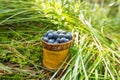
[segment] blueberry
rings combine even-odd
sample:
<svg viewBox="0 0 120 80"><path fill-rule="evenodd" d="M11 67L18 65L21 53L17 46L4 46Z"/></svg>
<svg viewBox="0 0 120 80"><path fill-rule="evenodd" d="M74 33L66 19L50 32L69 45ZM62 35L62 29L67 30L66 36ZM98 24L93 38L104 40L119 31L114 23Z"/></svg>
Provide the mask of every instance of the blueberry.
<svg viewBox="0 0 120 80"><path fill-rule="evenodd" d="M60 38L59 43L62 43L62 40Z"/></svg>
<svg viewBox="0 0 120 80"><path fill-rule="evenodd" d="M64 42L69 42L69 39L65 39Z"/></svg>
<svg viewBox="0 0 120 80"><path fill-rule="evenodd" d="M64 37L60 39L61 43L65 42L66 37L65 39Z"/></svg>
<svg viewBox="0 0 120 80"><path fill-rule="evenodd" d="M65 34L59 34L58 37L60 38L65 37Z"/></svg>
<svg viewBox="0 0 120 80"><path fill-rule="evenodd" d="M60 38L57 38L56 41L59 42L60 42Z"/></svg>
<svg viewBox="0 0 120 80"><path fill-rule="evenodd" d="M57 44L61 43L68 42L72 39L72 34L70 33L65 32L67 31L57 30L55 34L53 31L54 30L50 30L48 31L46 32L48 33L44 33L42 39L47 42L53 44Z"/></svg>
<svg viewBox="0 0 120 80"><path fill-rule="evenodd" d="M53 39L49 39L48 43L54 43L54 40Z"/></svg>
<svg viewBox="0 0 120 80"><path fill-rule="evenodd" d="M58 34L56 33L54 33L53 38L56 39L58 38Z"/></svg>
<svg viewBox="0 0 120 80"><path fill-rule="evenodd" d="M53 36L53 33L48 33L47 37L50 39L53 38L54 34Z"/></svg>
<svg viewBox="0 0 120 80"><path fill-rule="evenodd" d="M71 40L72 36L71 33L67 33L66 36L67 39Z"/></svg>
<svg viewBox="0 0 120 80"><path fill-rule="evenodd" d="M59 42L57 41L55 41L54 44L59 44Z"/></svg>
<svg viewBox="0 0 120 80"><path fill-rule="evenodd" d="M63 43L65 38L60 38L59 43Z"/></svg>
<svg viewBox="0 0 120 80"><path fill-rule="evenodd" d="M57 30L57 32L58 34L62 33L62 30Z"/></svg>
<svg viewBox="0 0 120 80"><path fill-rule="evenodd" d="M67 34L67 32L65 31L63 31L63 34Z"/></svg>
<svg viewBox="0 0 120 80"><path fill-rule="evenodd" d="M47 37L43 37L42 39L47 42L48 42L48 38Z"/></svg>
<svg viewBox="0 0 120 80"><path fill-rule="evenodd" d="M51 30L47 31L47 33L52 33L53 31L54 30Z"/></svg>

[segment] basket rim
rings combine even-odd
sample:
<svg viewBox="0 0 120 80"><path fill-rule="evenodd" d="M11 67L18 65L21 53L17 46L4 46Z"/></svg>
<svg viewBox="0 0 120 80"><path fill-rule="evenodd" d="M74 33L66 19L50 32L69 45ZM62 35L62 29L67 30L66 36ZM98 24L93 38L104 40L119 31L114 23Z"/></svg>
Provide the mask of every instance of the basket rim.
<svg viewBox="0 0 120 80"><path fill-rule="evenodd" d="M69 41L64 43L56 44L54 44L48 43L42 39L41 39L43 43L48 44L46 45L58 46L71 43L74 39L74 37L71 37L73 38Z"/></svg>

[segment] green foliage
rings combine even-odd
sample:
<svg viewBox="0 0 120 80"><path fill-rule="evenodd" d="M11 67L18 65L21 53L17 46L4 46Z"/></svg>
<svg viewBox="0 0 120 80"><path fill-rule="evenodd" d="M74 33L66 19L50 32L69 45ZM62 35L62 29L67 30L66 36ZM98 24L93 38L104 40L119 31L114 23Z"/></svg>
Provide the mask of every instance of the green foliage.
<svg viewBox="0 0 120 80"><path fill-rule="evenodd" d="M0 61L5 62L5 61L9 61L13 63L18 63L21 68L22 68L27 65L35 67L35 69L39 72L38 65L41 65L42 55L42 49L41 42L40 42L42 34L47 30L52 29L56 30L59 29L63 29L71 31L75 37L75 39L74 46L70 48L70 52L72 55L72 57L69 62L68 67L64 73L61 77L62 80L80 80L87 79L85 80L94 79L99 80L104 79L108 79L113 80L120 79L120 69L118 68L120 64L119 60L120 56L120 49L119 51L120 43L119 31L120 19L120 15L118 15L120 12L119 8L120 6L118 5L114 7L109 7L108 5L115 2L117 5L119 2L119 0L117 1L112 0L104 2L97 2L93 0L88 1L87 3L88 0L83 1L81 0L30 0L32 1L26 0L17 0L19 1L14 0L10 1L11 0L1 0L0 3L0 12L0 47ZM59 70L55 72L55 74L50 78L52 79L57 75L58 75ZM8 72L11 72L11 70L7 70L8 68L4 69L4 68L0 66L0 67ZM10 4L8 5L4 6L6 5L4 4ZM36 77L39 78L39 76Z"/></svg>

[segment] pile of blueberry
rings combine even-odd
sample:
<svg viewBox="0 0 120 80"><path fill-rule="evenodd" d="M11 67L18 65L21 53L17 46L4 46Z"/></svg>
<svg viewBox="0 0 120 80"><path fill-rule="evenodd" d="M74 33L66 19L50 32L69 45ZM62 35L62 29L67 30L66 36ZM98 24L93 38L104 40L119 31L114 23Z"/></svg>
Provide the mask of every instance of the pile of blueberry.
<svg viewBox="0 0 120 80"><path fill-rule="evenodd" d="M72 39L72 34L69 32L67 32L62 30L52 31L54 30L50 30L45 33L43 35L42 39L48 43L54 44L58 44L68 42Z"/></svg>

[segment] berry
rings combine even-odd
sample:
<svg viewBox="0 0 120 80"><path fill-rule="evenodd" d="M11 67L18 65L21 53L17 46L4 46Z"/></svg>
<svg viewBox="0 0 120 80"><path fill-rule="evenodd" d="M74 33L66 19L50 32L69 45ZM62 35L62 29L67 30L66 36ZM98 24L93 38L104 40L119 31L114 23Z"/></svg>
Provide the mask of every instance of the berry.
<svg viewBox="0 0 120 80"><path fill-rule="evenodd" d="M62 33L62 30L58 30L57 32L58 34Z"/></svg>
<svg viewBox="0 0 120 80"><path fill-rule="evenodd" d="M58 35L57 33L54 33L53 38L56 39L57 39Z"/></svg>
<svg viewBox="0 0 120 80"><path fill-rule="evenodd" d="M64 42L69 42L69 39L65 39Z"/></svg>
<svg viewBox="0 0 120 80"><path fill-rule="evenodd" d="M53 31L54 30L51 30L47 31L47 33L52 33Z"/></svg>
<svg viewBox="0 0 120 80"><path fill-rule="evenodd" d="M60 38L65 37L65 34L60 33L58 37Z"/></svg>
<svg viewBox="0 0 120 80"><path fill-rule="evenodd" d="M61 43L65 42L66 37L65 39L64 37L60 39Z"/></svg>
<svg viewBox="0 0 120 80"><path fill-rule="evenodd" d="M67 33L66 36L67 39L71 40L72 36L71 33Z"/></svg>
<svg viewBox="0 0 120 80"><path fill-rule="evenodd" d="M48 33L47 37L50 39L53 38L54 34L53 36L53 33Z"/></svg>
<svg viewBox="0 0 120 80"><path fill-rule="evenodd" d="M54 43L54 40L53 39L49 39L48 43Z"/></svg>
<svg viewBox="0 0 120 80"><path fill-rule="evenodd" d="M66 34L68 32L64 31L63 30L63 34Z"/></svg>
<svg viewBox="0 0 120 80"><path fill-rule="evenodd" d="M57 38L56 41L59 42L60 42L60 38Z"/></svg>
<svg viewBox="0 0 120 80"><path fill-rule="evenodd" d="M55 41L54 44L59 44L59 42L57 41Z"/></svg>
<svg viewBox="0 0 120 80"><path fill-rule="evenodd" d="M47 37L43 37L42 39L47 42L48 42L48 38Z"/></svg>
<svg viewBox="0 0 120 80"><path fill-rule="evenodd" d="M53 44L58 44L66 42L69 42L72 38L72 34L65 31L59 30L58 29L55 33L53 30L50 30L45 33L43 35L42 39L47 42Z"/></svg>

